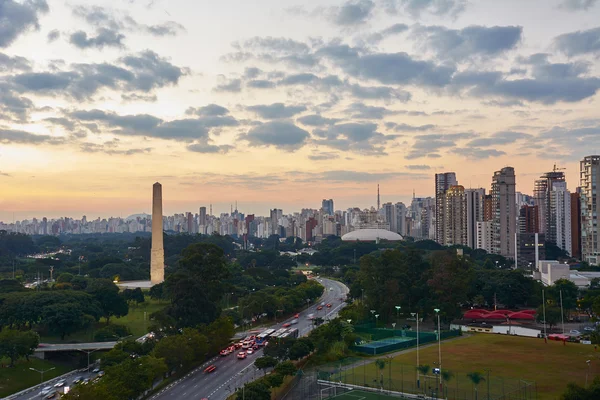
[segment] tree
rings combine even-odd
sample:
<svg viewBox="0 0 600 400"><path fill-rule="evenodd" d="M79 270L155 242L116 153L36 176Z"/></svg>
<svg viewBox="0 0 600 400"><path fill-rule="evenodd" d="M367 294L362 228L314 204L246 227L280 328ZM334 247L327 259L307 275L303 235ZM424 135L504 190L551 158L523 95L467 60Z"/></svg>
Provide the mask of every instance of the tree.
<svg viewBox="0 0 600 400"><path fill-rule="evenodd" d="M577 307L578 289L576 285L569 280L565 279L558 279L549 289L549 294L554 301L554 303L560 308L560 298L562 292L562 303L564 310L568 311L573 310Z"/></svg>
<svg viewBox="0 0 600 400"><path fill-rule="evenodd" d="M16 280L12 279L3 279L1 280L0 281L0 293L7 293L24 291L26 290L24 286Z"/></svg>
<svg viewBox="0 0 600 400"><path fill-rule="evenodd" d="M254 363L257 368L264 371L262 372L266 375L266 369L274 367L277 365L277 361L275 358L267 356L263 356L256 359Z"/></svg>
<svg viewBox="0 0 600 400"><path fill-rule="evenodd" d="M296 374L297 370L296 366L290 361L284 361L284 362L277 364L274 369L275 372L283 376L292 376Z"/></svg>
<svg viewBox="0 0 600 400"><path fill-rule="evenodd" d="M153 354L155 357L164 359L170 370L171 370L190 365L194 360L194 352L183 335L174 335L165 337L158 342L153 350Z"/></svg>
<svg viewBox="0 0 600 400"><path fill-rule="evenodd" d="M29 355L32 354L39 344L39 335L32 331L28 331L22 332L17 330L4 328L0 333L0 356L10 358L11 361L10 366L14 366L14 362L21 357L26 357L29 361Z"/></svg>
<svg viewBox="0 0 600 400"><path fill-rule="evenodd" d="M152 286L149 292L150 298L156 300L161 300L165 299L164 286L164 281L163 283L157 284Z"/></svg>
<svg viewBox="0 0 600 400"><path fill-rule="evenodd" d="M120 317L128 314L128 306L127 302L123 297L119 295L119 288L110 279L91 279L87 287L86 291L96 298L99 303L102 310L102 316L105 317L108 326L111 317L113 316Z"/></svg>
<svg viewBox="0 0 600 400"><path fill-rule="evenodd" d="M268 385L272 388L280 387L283 383L285 377L278 373L274 373L269 375L264 378Z"/></svg>
<svg viewBox="0 0 600 400"><path fill-rule="evenodd" d="M57 278L57 283L71 283L74 277L73 274L64 272L66 273L61 273Z"/></svg>
<svg viewBox="0 0 600 400"><path fill-rule="evenodd" d="M299 339L290 347L289 352L289 358L292 360L298 360L307 356L312 352L310 344L309 346L310 341L306 340Z"/></svg>
<svg viewBox="0 0 600 400"><path fill-rule="evenodd" d="M578 385L574 383L569 383L565 391L560 398L562 400L595 400L600 398L600 377L595 377L591 384L586 388Z"/></svg>
<svg viewBox="0 0 600 400"><path fill-rule="evenodd" d="M478 372L472 372L467 374L467 377L470 379L474 386L475 392L475 400L477 400L478 396L478 385L485 380L482 373Z"/></svg>
<svg viewBox="0 0 600 400"><path fill-rule="evenodd" d="M65 337L65 336L87 327L94 322L94 318L91 316L84 313L84 311L80 305L75 303L59 303L44 307L42 316L45 324L46 324L50 331L60 335L62 341Z"/></svg>
<svg viewBox="0 0 600 400"><path fill-rule="evenodd" d="M237 400L271 400L271 393L268 386L260 380L258 381L252 382L245 384L243 388L237 391Z"/></svg>
<svg viewBox="0 0 600 400"><path fill-rule="evenodd" d="M551 330L553 326L557 325L561 318L561 313L558 307L551 306L547 306L545 309L546 324L548 325L550 330ZM541 305L537 310L537 318L539 322L543 322L544 318L544 310Z"/></svg>

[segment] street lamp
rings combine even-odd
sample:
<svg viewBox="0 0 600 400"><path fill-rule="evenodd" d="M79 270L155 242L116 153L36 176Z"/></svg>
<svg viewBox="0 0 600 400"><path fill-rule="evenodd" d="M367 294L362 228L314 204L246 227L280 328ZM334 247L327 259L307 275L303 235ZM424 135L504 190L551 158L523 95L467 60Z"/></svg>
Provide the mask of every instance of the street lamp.
<svg viewBox="0 0 600 400"><path fill-rule="evenodd" d="M591 364L591 360L587 360L586 362L587 364L587 368L588 366L586 373L586 381L585 386L587 389L588 383L588 376Z"/></svg>
<svg viewBox="0 0 600 400"><path fill-rule="evenodd" d="M348 324L351 324L352 319L351 321L351 319L347 319Z"/></svg>
<svg viewBox="0 0 600 400"><path fill-rule="evenodd" d="M378 320L379 314L375 314L376 322L375 328L376 327L377 327Z"/></svg>
<svg viewBox="0 0 600 400"><path fill-rule="evenodd" d="M39 370L30 367L29 369L37 372L41 374L41 384L42 384L44 380L43 378L43 374L54 369L55 369L55 367L49 368L51 369L43 370Z"/></svg>
<svg viewBox="0 0 600 400"><path fill-rule="evenodd" d="M399 317L399 311L401 308L401 306L395 306L397 313L397 321Z"/></svg>
<svg viewBox="0 0 600 400"><path fill-rule="evenodd" d="M435 311L437 315L438 329L438 347L439 367L439 373L441 377L442 370L441 351L441 333L440 316L440 312L441 310L437 308L433 310Z"/></svg>
<svg viewBox="0 0 600 400"><path fill-rule="evenodd" d="M419 314L417 313L411 313L411 314L414 318L416 315L417 333L417 388L420 388L420 380L419 369L418 369L420 365L419 354Z"/></svg>
<svg viewBox="0 0 600 400"><path fill-rule="evenodd" d="M82 352L87 353L88 363L87 370L89 373L90 365L90 354L96 351L100 350L102 349L97 349L89 351L90 350L88 350L79 349L77 350Z"/></svg>

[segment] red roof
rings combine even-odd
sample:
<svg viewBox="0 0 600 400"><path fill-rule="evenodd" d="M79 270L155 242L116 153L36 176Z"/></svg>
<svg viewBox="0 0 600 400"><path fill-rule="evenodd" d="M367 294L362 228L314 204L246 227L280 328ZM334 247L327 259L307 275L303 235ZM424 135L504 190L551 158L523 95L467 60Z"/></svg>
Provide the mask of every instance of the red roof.
<svg viewBox="0 0 600 400"><path fill-rule="evenodd" d="M507 315L505 314L510 314L514 312L514 311L504 309L501 309L493 311L493 313L499 313L503 314Z"/></svg>
<svg viewBox="0 0 600 400"><path fill-rule="evenodd" d="M537 314L537 311L532 309L528 309L530 310L523 310L519 312L533 315Z"/></svg>
<svg viewBox="0 0 600 400"><path fill-rule="evenodd" d="M522 312L516 312L511 314L508 317L512 319L535 320L535 316L534 315Z"/></svg>
<svg viewBox="0 0 600 400"><path fill-rule="evenodd" d="M484 313L472 311L468 311L470 312L466 312L463 317L467 319L480 319L484 318L486 314Z"/></svg>
<svg viewBox="0 0 600 400"><path fill-rule="evenodd" d="M491 319L504 320L506 319L506 315L502 313L497 312L493 312L484 316L485 319Z"/></svg>
<svg viewBox="0 0 600 400"><path fill-rule="evenodd" d="M472 309L467 312L477 312L482 313L484 314L490 312L484 309Z"/></svg>

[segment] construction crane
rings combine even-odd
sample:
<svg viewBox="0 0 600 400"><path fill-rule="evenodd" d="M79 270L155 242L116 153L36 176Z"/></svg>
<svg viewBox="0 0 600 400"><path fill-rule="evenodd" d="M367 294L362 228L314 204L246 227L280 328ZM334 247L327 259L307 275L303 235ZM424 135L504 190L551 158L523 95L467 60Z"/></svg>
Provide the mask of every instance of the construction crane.
<svg viewBox="0 0 600 400"><path fill-rule="evenodd" d="M566 170L566 168L562 168L558 167L557 166L556 162L553 167L553 172L556 172L562 170Z"/></svg>

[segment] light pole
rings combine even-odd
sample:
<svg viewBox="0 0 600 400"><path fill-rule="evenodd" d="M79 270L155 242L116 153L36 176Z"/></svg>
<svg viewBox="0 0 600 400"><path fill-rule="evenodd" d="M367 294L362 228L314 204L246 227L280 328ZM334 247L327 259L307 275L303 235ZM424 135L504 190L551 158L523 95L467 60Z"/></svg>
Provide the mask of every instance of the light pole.
<svg viewBox="0 0 600 400"><path fill-rule="evenodd" d="M490 400L490 381L489 377L490 373L490 369L484 369L484 370L487 374L487 400Z"/></svg>
<svg viewBox="0 0 600 400"><path fill-rule="evenodd" d="M542 290L543 309L544 328L544 336L546 344L547 342L547 338L546 325L546 321L545 302L545 296L543 288Z"/></svg>
<svg viewBox="0 0 600 400"><path fill-rule="evenodd" d="M586 378L585 386L587 389L588 383L588 377L591 364L591 360L587 360L586 363L587 363Z"/></svg>
<svg viewBox="0 0 600 400"><path fill-rule="evenodd" d="M420 365L419 354L419 314L417 313L411 313L411 314L414 318L416 315L417 337L417 388L420 388L420 378L419 369L418 369Z"/></svg>
<svg viewBox="0 0 600 400"><path fill-rule="evenodd" d="M397 317L396 322L398 321L399 315L399 311L401 308L401 306L395 306L397 313Z"/></svg>
<svg viewBox="0 0 600 400"><path fill-rule="evenodd" d="M565 334L564 323L563 305L562 292L562 290L560 290L560 296L561 314L562 332L563 336Z"/></svg>
<svg viewBox="0 0 600 400"><path fill-rule="evenodd" d="M88 361L87 366L87 372L89 372L90 364L90 354L96 351L100 350L101 349L90 350L92 351L87 350L79 349L77 350L83 352L87 354Z"/></svg>
<svg viewBox="0 0 600 400"><path fill-rule="evenodd" d="M435 308L434 311L435 311L437 315L438 329L438 347L439 367L439 373L441 377L442 369L441 350L441 334L440 315L440 309Z"/></svg>
<svg viewBox="0 0 600 400"><path fill-rule="evenodd" d="M41 374L41 384L42 384L44 380L43 377L44 373L45 373L54 369L56 368L54 367L50 368L46 370L39 370L30 367L29 369L37 372Z"/></svg>
<svg viewBox="0 0 600 400"><path fill-rule="evenodd" d="M379 314L375 314L376 322L375 328L376 326L377 328L378 322L378 320Z"/></svg>

